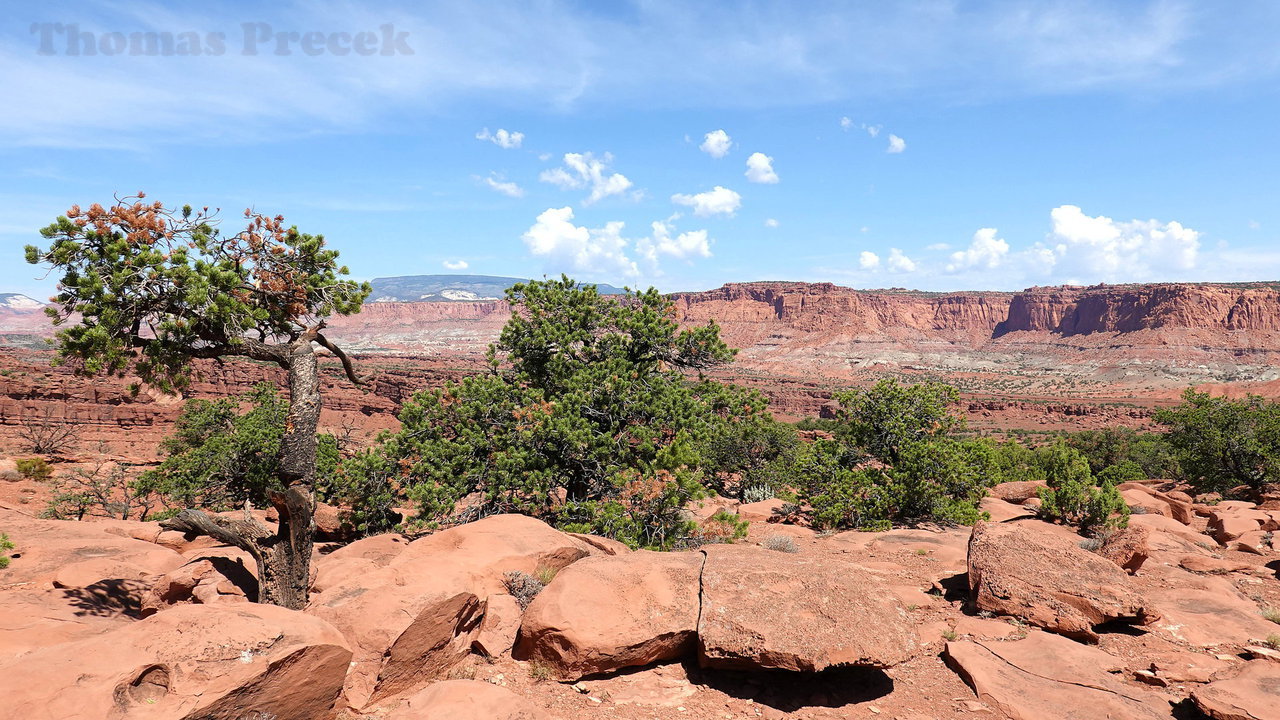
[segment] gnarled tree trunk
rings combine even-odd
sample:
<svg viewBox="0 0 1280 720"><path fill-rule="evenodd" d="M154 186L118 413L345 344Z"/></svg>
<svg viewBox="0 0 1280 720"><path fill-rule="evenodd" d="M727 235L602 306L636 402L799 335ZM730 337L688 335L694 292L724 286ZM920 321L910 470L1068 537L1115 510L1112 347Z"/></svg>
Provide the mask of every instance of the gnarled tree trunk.
<svg viewBox="0 0 1280 720"><path fill-rule="evenodd" d="M316 465L318 425L321 407L318 362L309 335L285 348L278 360L287 370L290 399L289 411L279 453L279 479L283 490L272 493L270 500L279 515L278 529L274 533L252 516L247 505L242 518L224 518L189 509L162 523L163 527L194 535L206 535L243 549L255 558L258 572L259 601L294 609L304 609L309 597L310 569L314 532L313 519L315 502L312 491Z"/></svg>

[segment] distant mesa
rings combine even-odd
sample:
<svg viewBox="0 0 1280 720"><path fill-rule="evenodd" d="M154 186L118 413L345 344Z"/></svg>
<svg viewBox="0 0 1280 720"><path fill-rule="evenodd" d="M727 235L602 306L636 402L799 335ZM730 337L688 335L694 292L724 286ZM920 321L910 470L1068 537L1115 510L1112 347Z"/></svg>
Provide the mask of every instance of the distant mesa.
<svg viewBox="0 0 1280 720"><path fill-rule="evenodd" d="M371 281L373 290L369 298L371 302L466 302L500 300L507 289L517 283L528 282L527 278L474 275L437 274L376 278ZM600 294L621 294L624 290L608 285L602 284L597 286Z"/></svg>

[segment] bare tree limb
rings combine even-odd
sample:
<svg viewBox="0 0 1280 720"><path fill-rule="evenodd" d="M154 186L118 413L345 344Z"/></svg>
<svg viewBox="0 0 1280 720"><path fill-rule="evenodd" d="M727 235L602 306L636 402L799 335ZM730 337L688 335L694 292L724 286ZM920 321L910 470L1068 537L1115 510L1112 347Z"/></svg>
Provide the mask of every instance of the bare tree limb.
<svg viewBox="0 0 1280 720"><path fill-rule="evenodd" d="M243 517L235 519L211 515L199 510L187 509L160 523L161 527L168 530L175 530L190 536L207 536L226 544L241 548L252 555L256 560L261 561L261 550L258 541L275 535L246 511Z"/></svg>
<svg viewBox="0 0 1280 720"><path fill-rule="evenodd" d="M355 371L353 364L350 358L340 347L333 343L322 334L318 332L315 335L315 341L321 346L330 352L341 361L346 375L351 382L357 386L363 386L363 380L359 378Z"/></svg>

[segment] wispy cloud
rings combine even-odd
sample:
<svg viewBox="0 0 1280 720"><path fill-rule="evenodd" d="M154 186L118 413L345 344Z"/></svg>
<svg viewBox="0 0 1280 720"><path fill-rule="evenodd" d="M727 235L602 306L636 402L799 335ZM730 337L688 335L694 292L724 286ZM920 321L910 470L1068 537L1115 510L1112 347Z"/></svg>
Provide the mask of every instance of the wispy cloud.
<svg viewBox="0 0 1280 720"><path fill-rule="evenodd" d="M0 118L0 139L11 144L77 147L123 147L187 141L246 142L318 132L345 132L390 117L408 119L475 100L570 110L589 106L615 108L767 107L908 94L971 101L1009 96L1095 92L1159 94L1273 77L1280 71L1280 49L1270 36L1274 12L1265 4L1234 6L1232 12L1200 11L1178 1L1047 4L1015 0L957 6L925 0L866 6L764 2L749 14L723 13L718 7L659 0L631 6L626 13L584 12L574 3L419 6L408 4L368 6L332 0L300 0L261 8L261 21L278 31L375 32L386 23L407 34L413 55L369 56L241 54L243 16L232 6L217 4L177 10L157 2L78 6L73 14L83 32L223 32L228 50L220 56L164 57L38 55L30 24L49 20L41 5L15 5L0 39L0 62L6 69L6 111Z"/></svg>

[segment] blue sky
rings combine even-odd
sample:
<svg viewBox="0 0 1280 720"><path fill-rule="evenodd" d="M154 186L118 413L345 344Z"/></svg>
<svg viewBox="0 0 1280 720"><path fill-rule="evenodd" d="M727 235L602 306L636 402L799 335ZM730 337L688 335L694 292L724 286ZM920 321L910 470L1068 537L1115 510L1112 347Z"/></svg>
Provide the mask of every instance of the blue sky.
<svg viewBox="0 0 1280 720"><path fill-rule="evenodd" d="M588 280L683 290L762 279L825 281L865 288L1006 289L1061 283L1280 280L1279 4L1186 2L607 3L545 1L526 3L243 3L53 2L10 7L0 42L5 110L0 117L0 247L0 289L47 297L52 285L20 261L21 247L65 208L142 190L166 203L220 206L229 225L249 205L325 235L358 277L450 272L527 276L564 272ZM149 32L200 47L200 56L129 54L128 35ZM373 55L350 50L360 32Z"/></svg>

